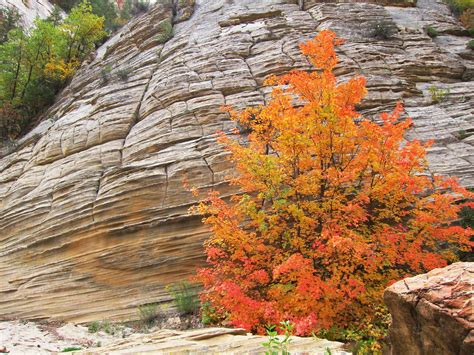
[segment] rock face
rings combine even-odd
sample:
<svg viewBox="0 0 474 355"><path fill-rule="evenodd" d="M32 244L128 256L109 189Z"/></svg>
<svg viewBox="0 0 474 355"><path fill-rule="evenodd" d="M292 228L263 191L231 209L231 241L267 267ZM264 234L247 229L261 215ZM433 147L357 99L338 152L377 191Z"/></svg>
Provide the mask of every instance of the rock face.
<svg viewBox="0 0 474 355"><path fill-rule="evenodd" d="M432 354L447 355L455 354L466 355L474 353L474 263L460 262L441 269L436 269L426 274L406 279L395 283L385 291L384 298L392 316L392 325L390 331L390 337L393 355L404 354Z"/></svg>
<svg viewBox="0 0 474 355"><path fill-rule="evenodd" d="M368 115L393 108L397 100L402 100L415 125L409 138L437 139L429 154L433 172L457 175L465 186L474 186L473 52L465 48L469 38L444 4L431 0L419 0L416 7L387 7L372 3L320 3L316 1L278 0L199 0L178 2L182 7L175 9L158 6L130 23L100 48L81 69L37 127L13 147L4 148L0 164L0 318L58 318L80 322L108 318L118 320L135 317L137 305L170 299L163 286L188 276L203 262L202 244L208 234L199 217L188 214L188 209L195 201L183 182L204 192L217 187L225 195L235 192L224 183L232 169L214 135L217 130L232 131L234 125L220 108L224 103L238 108L265 103L271 89L262 84L267 75L284 73L293 68L310 69L308 61L299 54L298 44L325 28L331 28L346 40L339 52L342 61L336 70L341 79L359 72L367 77L369 94L360 109ZM386 23L394 30L386 40L373 37L373 27L380 22ZM161 23L172 17L176 19L172 38L167 41ZM433 102L429 89L432 85L447 94L440 102ZM433 40L422 31L428 24L436 28L441 34ZM117 75L120 69L129 73L126 80Z"/></svg>
<svg viewBox="0 0 474 355"><path fill-rule="evenodd" d="M43 19L49 16L53 10L53 5L47 0L0 0L0 7L4 6L9 7L15 7L18 11L21 17L22 22L25 27L31 27L36 17L39 17Z"/></svg>
<svg viewBox="0 0 474 355"><path fill-rule="evenodd" d="M86 327L69 323L58 326L51 324L37 324L32 322L13 321L9 322L0 322L0 353L4 349L12 355L39 355L56 354L67 348L83 349L73 354L200 354L262 354L266 350L261 344L267 341L267 337L248 334L242 329L214 328L195 329L190 331L182 331L171 329L148 330L144 333L137 333L130 328L115 329L112 335L102 331L91 334ZM324 355L329 353L339 355L350 354L342 349L344 344L314 337L308 338L292 336L289 348L292 354L305 354Z"/></svg>
<svg viewBox="0 0 474 355"><path fill-rule="evenodd" d="M146 353L173 354L239 354L262 354L266 350L261 344L269 339L265 337L248 334L242 329L207 328L189 331L161 330L148 335L142 335L103 347L77 352L77 354L142 354ZM338 355L351 354L343 350L343 344L322 339L310 338L292 337L289 347L290 352L296 354L303 354L324 355L328 353Z"/></svg>

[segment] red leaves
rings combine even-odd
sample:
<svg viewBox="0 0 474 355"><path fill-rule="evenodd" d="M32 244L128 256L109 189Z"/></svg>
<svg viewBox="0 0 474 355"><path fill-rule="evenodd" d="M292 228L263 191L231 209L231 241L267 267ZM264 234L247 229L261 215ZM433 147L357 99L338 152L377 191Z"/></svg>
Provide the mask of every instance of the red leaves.
<svg viewBox="0 0 474 355"><path fill-rule="evenodd" d="M262 333L266 323L276 324L284 320L292 320L298 334L306 335L323 328L368 322L374 317L374 305L381 305L383 289L395 280L455 261L457 250L470 250L472 230L451 225L463 204L456 205L456 199L474 197L453 179L426 176L426 148L430 143L405 142L403 136L412 124L410 119L402 120L403 107L399 102L393 112L381 114L381 126L366 118L355 124L354 119L360 117L353 107L366 95L365 79L357 76L344 83L337 83L332 71L338 61L333 47L342 43L331 31L321 31L315 39L301 45L302 51L319 70L309 73L294 70L286 76L269 78L267 84L280 85L273 92L272 99L267 105L238 112L226 108L233 119L250 130L248 145L244 146L222 134L218 140L229 150L238 174L230 183L242 188L242 194L234 197L231 204L226 203L214 192L194 210L205 215L204 221L211 229L212 235L206 243L208 266L197 273L204 286L202 300L212 305L218 319L224 319L249 330Z"/></svg>

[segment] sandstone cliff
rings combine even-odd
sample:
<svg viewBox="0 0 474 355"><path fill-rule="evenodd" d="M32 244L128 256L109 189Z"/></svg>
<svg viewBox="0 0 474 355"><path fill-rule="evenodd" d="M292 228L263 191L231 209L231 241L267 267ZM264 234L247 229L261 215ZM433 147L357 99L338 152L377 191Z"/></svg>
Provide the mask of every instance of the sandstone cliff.
<svg viewBox="0 0 474 355"><path fill-rule="evenodd" d="M49 16L53 10L53 5L47 0L0 0L0 6L13 7L17 9L21 17L22 24L26 27L32 26L34 21L37 16L43 19Z"/></svg>
<svg viewBox="0 0 474 355"><path fill-rule="evenodd" d="M186 213L194 199L183 187L183 179L202 190L215 187L226 193L233 193L223 182L232 169L213 136L216 130L231 131L233 125L219 107L224 104L240 107L264 103L270 90L261 84L267 75L283 73L294 67L309 68L308 62L299 54L298 44L321 29L331 28L348 41L339 49L342 62L337 70L341 78L359 72L367 77L370 92L361 109L368 115L392 108L401 99L416 124L409 138L436 139L438 143L430 149L431 168L434 172L457 175L465 186L474 186L473 52L465 48L469 39L441 1L425 0L395 2L408 7L385 6L375 3L323 3L313 0L198 0L179 3L184 7L175 10L159 6L124 27L88 60L36 129L3 153L0 163L0 318L59 318L75 321L109 318L117 320L135 316L138 304L169 299L164 286L189 274L203 261L202 244L208 233L198 217ZM372 37L374 25L382 22L392 28L388 40ZM432 85L448 93L440 102L434 104L429 89ZM174 16L173 38L167 41L162 23ZM428 25L435 27L441 34L432 40L423 30ZM129 72L127 80L119 78L119 71Z"/></svg>

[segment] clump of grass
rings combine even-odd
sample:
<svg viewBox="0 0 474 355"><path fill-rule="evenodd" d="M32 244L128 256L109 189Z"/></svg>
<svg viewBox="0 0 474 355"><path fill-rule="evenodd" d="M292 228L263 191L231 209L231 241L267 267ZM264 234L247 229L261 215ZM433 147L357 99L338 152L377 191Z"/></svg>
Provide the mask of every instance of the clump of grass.
<svg viewBox="0 0 474 355"><path fill-rule="evenodd" d="M426 32L429 37L434 38L438 36L439 34L438 30L435 28L431 26L429 26L426 28Z"/></svg>
<svg viewBox="0 0 474 355"><path fill-rule="evenodd" d="M388 39L394 35L395 31L395 29L391 23L384 21L380 21L373 23L371 30L371 36L375 38L384 40Z"/></svg>
<svg viewBox="0 0 474 355"><path fill-rule="evenodd" d="M67 347L62 350L61 351L62 353L67 352L69 352L78 351L82 349L79 347Z"/></svg>
<svg viewBox="0 0 474 355"><path fill-rule="evenodd" d="M199 308L199 304L198 293L196 286L187 281L181 281L170 285L166 288L173 298L173 302L181 315L196 314Z"/></svg>
<svg viewBox="0 0 474 355"><path fill-rule="evenodd" d="M467 45L467 49L468 48L472 50L474 50L474 39L473 39L469 41Z"/></svg>
<svg viewBox="0 0 474 355"><path fill-rule="evenodd" d="M89 323L88 328L88 332L91 333L96 333L100 331L102 331L110 335L115 335L117 332L117 327L109 321L107 320L103 320L101 321L96 321Z"/></svg>
<svg viewBox="0 0 474 355"><path fill-rule="evenodd" d="M156 37L157 41L161 44L165 43L166 42L173 37L173 27L171 19L166 19L159 24L159 28L160 32Z"/></svg>
<svg viewBox="0 0 474 355"><path fill-rule="evenodd" d="M124 68L117 70L116 74L119 79L124 82L127 81L131 72L130 68Z"/></svg>
<svg viewBox="0 0 474 355"><path fill-rule="evenodd" d="M470 136L469 135L465 130L459 130L457 133L459 139L462 140Z"/></svg>
<svg viewBox="0 0 474 355"><path fill-rule="evenodd" d="M164 313L162 309L158 303L154 303L143 305L138 307L138 314L140 319L140 323L141 323L143 327L149 327L164 319Z"/></svg>
<svg viewBox="0 0 474 355"><path fill-rule="evenodd" d="M112 65L108 64L102 68L100 72L101 78L102 83L104 84L108 83L110 79L110 75L112 70Z"/></svg>
<svg viewBox="0 0 474 355"><path fill-rule="evenodd" d="M431 95L432 104L433 103L438 103L444 100L445 99L447 94L448 94L448 91L437 87L436 86L432 86L428 89Z"/></svg>
<svg viewBox="0 0 474 355"><path fill-rule="evenodd" d="M88 324L88 332L91 333L97 333L100 329L100 323L97 321L95 321Z"/></svg>

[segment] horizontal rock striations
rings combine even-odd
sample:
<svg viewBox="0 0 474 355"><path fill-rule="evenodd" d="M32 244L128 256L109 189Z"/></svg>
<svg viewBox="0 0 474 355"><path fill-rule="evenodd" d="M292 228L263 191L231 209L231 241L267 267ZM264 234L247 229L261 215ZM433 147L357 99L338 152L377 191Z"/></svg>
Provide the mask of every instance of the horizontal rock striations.
<svg viewBox="0 0 474 355"><path fill-rule="evenodd" d="M469 38L444 5L433 0L419 0L416 7L386 7L371 3L320 3L309 0L301 11L299 1L269 0L198 0L178 3L185 6L177 9L158 6L131 22L110 39L87 61L38 126L12 147L4 147L0 165L0 318L56 318L80 322L106 318L121 320L136 316L136 306L150 302L170 300L164 286L189 275L203 262L202 243L208 234L199 217L187 214L188 209L195 201L183 182L204 192L214 187L229 195L236 192L224 183L232 168L214 135L217 130L230 131L235 127L220 107L225 104L239 108L265 103L271 89L262 85L266 75L284 73L293 68L310 69L309 63L299 53L298 44L325 28L331 28L347 40L339 51L342 61L336 70L341 79L359 72L367 77L369 94L360 109L368 115L393 108L397 100L403 101L415 124L409 138L438 139L429 156L433 172L457 175L465 186L474 186L473 54L466 47ZM384 22L391 29L388 38L374 37L374 25ZM176 23L170 40L163 24L174 16ZM447 93L438 103L431 97L430 86ZM435 26L441 34L433 39L424 33L425 26Z"/></svg>

